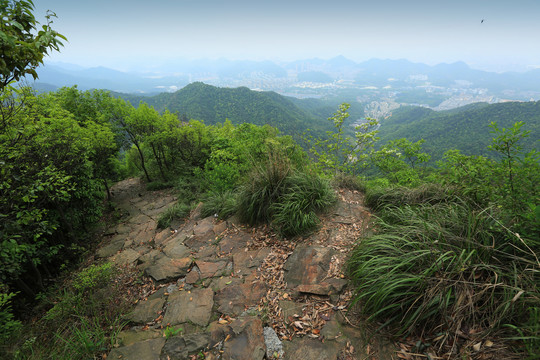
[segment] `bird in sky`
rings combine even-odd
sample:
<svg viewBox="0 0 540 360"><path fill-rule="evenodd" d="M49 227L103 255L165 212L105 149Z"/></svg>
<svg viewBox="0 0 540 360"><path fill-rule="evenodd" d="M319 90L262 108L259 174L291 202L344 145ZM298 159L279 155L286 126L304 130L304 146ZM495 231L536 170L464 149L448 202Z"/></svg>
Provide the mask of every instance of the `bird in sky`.
<svg viewBox="0 0 540 360"><path fill-rule="evenodd" d="M481 21L481 25L484 21L484 20L483 18Z"/></svg>

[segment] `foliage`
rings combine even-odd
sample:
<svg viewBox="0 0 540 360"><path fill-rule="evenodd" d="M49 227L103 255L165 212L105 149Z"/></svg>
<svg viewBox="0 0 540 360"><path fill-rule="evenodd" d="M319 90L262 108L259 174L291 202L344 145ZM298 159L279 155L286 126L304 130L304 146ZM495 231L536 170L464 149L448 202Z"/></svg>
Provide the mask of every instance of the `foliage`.
<svg viewBox="0 0 540 360"><path fill-rule="evenodd" d="M173 327L167 326L165 330L164 331L164 335L167 339L173 336L175 336L179 333L183 331L183 329L182 328L178 328L176 329Z"/></svg>
<svg viewBox="0 0 540 360"><path fill-rule="evenodd" d="M421 147L425 140L420 140L414 143L404 138L402 139L392 140L375 152L374 152L372 160L376 167L393 183L403 185L411 185L420 183L420 175L418 165L426 162L430 159L430 155L421 151Z"/></svg>
<svg viewBox="0 0 540 360"><path fill-rule="evenodd" d="M10 301L15 295L14 293L4 293L3 290L0 294L0 323L4 324L0 330L0 343L6 340L16 331L22 326L21 321L15 320L11 310L11 306Z"/></svg>
<svg viewBox="0 0 540 360"><path fill-rule="evenodd" d="M350 105L346 103L342 103L339 107L337 112L328 120L332 122L335 130L326 132L326 138L315 138L311 135L305 139L310 147L309 151L315 157L317 168L324 172L335 175L341 172L352 174L356 174L362 169L367 168L367 161L372 151L374 142L378 139L376 138L378 122L374 119L368 119L360 125L355 127L355 140L347 136L344 126L346 120L349 116L348 110Z"/></svg>
<svg viewBox="0 0 540 360"><path fill-rule="evenodd" d="M494 329L507 322L520 321L524 314L524 309L538 301L539 294L536 285L534 272L538 264L528 249L494 220L493 210L472 208L466 202L450 198L445 202L395 206L389 204L379 212L380 218L377 224L377 234L361 239L353 252L349 262L349 272L357 291L356 301L362 301L362 311L373 320L378 320L396 330L398 334L405 334L415 330L431 333L444 330L446 341L459 331L465 323L468 328L481 329ZM441 329L440 324L447 324Z"/></svg>
<svg viewBox="0 0 540 360"><path fill-rule="evenodd" d="M332 181L332 185L337 188L344 188L348 189L362 192L366 192L367 188L364 180L356 176L342 173L338 173L337 175L333 177Z"/></svg>
<svg viewBox="0 0 540 360"><path fill-rule="evenodd" d="M201 216L206 217L214 215L222 219L226 219L235 214L237 210L237 194L231 191L226 191L219 193L212 193L203 198L203 205L201 209Z"/></svg>
<svg viewBox="0 0 540 360"><path fill-rule="evenodd" d="M43 63L43 58L51 51L58 51L62 44L61 40L67 39L50 27L56 15L49 11L46 15L46 24L39 28L39 23L33 14L34 5L31 0L18 1L8 0L0 0L0 11L0 48L2 55L0 59L0 91L12 81L18 81L29 73L35 80L37 77L36 68Z"/></svg>
<svg viewBox="0 0 540 360"><path fill-rule="evenodd" d="M429 109L416 107L403 107L394 111L390 117L383 120L379 133L381 145L391 140L402 138L406 138L414 142L425 138L424 150L431 155L431 165L442 159L444 153L455 148L464 154L494 158L496 154L488 150L492 140L490 124L495 121L502 128L512 128L513 124L521 121L527 124L527 128L531 131L530 136L522 140L523 147L530 149L538 148L537 142L540 138L540 102L512 102L492 104L474 104L447 111L434 111Z"/></svg>
<svg viewBox="0 0 540 360"><path fill-rule="evenodd" d="M283 236L290 237L305 234L315 229L319 222L317 214L322 212L335 202L335 194L327 181L315 174L293 169L287 159L276 153L272 153L266 164L256 167L240 190L238 197L238 213L240 220L252 224L264 222L272 223Z"/></svg>
<svg viewBox="0 0 540 360"><path fill-rule="evenodd" d="M184 218L189 215L191 209L190 206L182 202L179 202L172 206L162 213L160 215L158 219L157 226L160 229L164 229L170 226L171 222L175 219L180 219Z"/></svg>
<svg viewBox="0 0 540 360"><path fill-rule="evenodd" d="M20 346L15 347L12 356L17 359L86 359L98 357L112 348L117 340L117 335L126 324L120 317L131 308L133 300L121 287L126 278L118 282L116 277L130 276L125 270L114 268L109 262L98 265L93 265L76 272L60 294L52 296L48 303L53 304L44 317L25 327L17 341L21 342Z"/></svg>
<svg viewBox="0 0 540 360"><path fill-rule="evenodd" d="M335 203L336 197L329 181L322 178L314 173L300 172L295 172L286 178L285 183L285 190L277 202L271 204L270 212L273 214L272 219L272 223L279 231L284 236L291 237L308 233L316 228L319 223L318 214L323 212L329 207Z"/></svg>

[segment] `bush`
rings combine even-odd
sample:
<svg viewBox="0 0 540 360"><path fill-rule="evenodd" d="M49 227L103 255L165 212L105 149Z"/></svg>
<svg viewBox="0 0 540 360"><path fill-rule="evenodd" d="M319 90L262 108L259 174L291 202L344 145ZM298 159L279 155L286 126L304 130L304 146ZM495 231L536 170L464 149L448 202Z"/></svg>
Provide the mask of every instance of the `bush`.
<svg viewBox="0 0 540 360"><path fill-rule="evenodd" d="M365 200L367 206L376 211L380 210L387 206L415 205L420 204L436 204L450 201L456 198L451 188L440 185L427 183L415 188L410 188L401 186L391 187L372 187L367 191Z"/></svg>
<svg viewBox="0 0 540 360"><path fill-rule="evenodd" d="M206 217L211 216L217 214L219 218L223 219L227 219L235 213L237 209L237 197L235 193L231 191L223 191L225 192L207 195L203 200L203 205L201 209L201 216Z"/></svg>
<svg viewBox="0 0 540 360"><path fill-rule="evenodd" d="M187 217L189 214L191 209L189 205L180 202L175 204L159 215L157 226L160 229L164 229L170 226L173 219L179 219Z"/></svg>
<svg viewBox="0 0 540 360"><path fill-rule="evenodd" d="M285 190L285 181L292 171L291 167L287 159L276 153L272 153L266 164L257 166L252 172L245 183L241 188L238 198L238 213L240 220L251 225L263 222L270 222L272 218L271 209L272 204L280 199Z"/></svg>
<svg viewBox="0 0 540 360"><path fill-rule="evenodd" d="M362 192L366 192L367 188L365 183L358 177L356 176L343 173L339 173L332 179L332 185L338 188L344 188L348 189Z"/></svg>
<svg viewBox="0 0 540 360"><path fill-rule="evenodd" d="M17 330L21 327L21 321L15 320L12 311L10 302L11 298L16 295L13 293L6 293L0 292L0 324L2 324L2 327L0 327L0 343L6 340Z"/></svg>
<svg viewBox="0 0 540 360"><path fill-rule="evenodd" d="M335 202L336 198L330 183L315 174L298 171L293 171L287 160L273 155L264 167L262 166L256 168L241 189L238 198L238 214L241 220L252 225L263 222L272 223L283 236L294 236L306 233L315 229L319 222L317 215L330 205Z"/></svg>
<svg viewBox="0 0 540 360"><path fill-rule="evenodd" d="M314 230L320 222L316 215L332 205L337 200L333 190L328 181L312 173L295 172L286 179L284 195L271 205L272 223L279 231L284 236L288 237L307 233Z"/></svg>
<svg viewBox="0 0 540 360"><path fill-rule="evenodd" d="M425 196L407 191L391 200L404 199L417 205L387 206L381 211L376 234L361 239L353 250L348 263L348 272L356 288L355 301L362 302L362 310L370 319L379 321L395 330L397 335L404 335L416 330L431 334L443 332L447 335L441 338L443 342L458 335L465 323L468 329L483 330L496 329L507 323L522 327L528 318L528 309L538 306L540 295L535 277L538 265L533 252L500 225L490 209L479 211L458 200L429 204L430 200L442 198L433 195ZM537 326L535 335L537 344L540 337Z"/></svg>

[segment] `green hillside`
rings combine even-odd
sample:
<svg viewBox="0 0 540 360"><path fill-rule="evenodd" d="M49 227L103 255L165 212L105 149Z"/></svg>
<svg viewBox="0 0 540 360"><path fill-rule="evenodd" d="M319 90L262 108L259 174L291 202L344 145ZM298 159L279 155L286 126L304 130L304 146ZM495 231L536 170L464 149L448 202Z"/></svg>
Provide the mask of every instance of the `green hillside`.
<svg viewBox="0 0 540 360"><path fill-rule="evenodd" d="M538 149L538 141L540 137L540 102L513 102L509 103L487 104L483 103L473 104L460 108L441 112L419 107L404 107L395 111L392 116L381 121L380 134L381 144L393 139L406 138L412 141L425 140L424 150L432 155L432 160L439 160L445 151L452 149L458 149L468 155L493 155L487 147L491 142L492 136L489 126L491 122L496 122L499 127L509 128L516 122L521 121L525 123L524 129L531 131L530 136L522 143L525 149Z"/></svg>
<svg viewBox="0 0 540 360"><path fill-rule="evenodd" d="M163 93L150 97L127 95L119 95L136 106L141 100L161 112L167 110L184 115L190 119L202 120L207 124L223 123L228 118L233 124L249 123L260 125L268 124L279 129L282 133L295 136L301 134L308 128L319 133L329 129L331 125L325 117L320 117L300 108L289 99L274 92L263 92L253 91L245 87L233 88L220 88L198 82L189 85L174 93Z"/></svg>

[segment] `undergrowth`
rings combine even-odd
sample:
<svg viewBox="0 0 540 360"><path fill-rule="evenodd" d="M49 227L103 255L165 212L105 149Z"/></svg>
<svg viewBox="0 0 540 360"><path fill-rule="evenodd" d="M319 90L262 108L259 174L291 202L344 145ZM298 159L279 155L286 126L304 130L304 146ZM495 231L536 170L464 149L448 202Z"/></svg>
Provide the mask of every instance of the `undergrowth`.
<svg viewBox="0 0 540 360"><path fill-rule="evenodd" d="M132 295L124 289L131 275L128 270L114 268L109 262L98 265L92 265L75 274L60 293L52 299L48 300L50 308L42 318L21 328L17 337L17 343L6 344L3 356L7 359L27 360L48 359L60 359L64 360L100 358L105 354L116 344L118 334L126 324L121 316L129 311L133 302Z"/></svg>
<svg viewBox="0 0 540 360"><path fill-rule="evenodd" d="M511 232L499 222L497 209L476 207L444 188L432 185L426 185L417 189L395 188L385 192L375 191L368 194L366 201L379 212L375 233L359 240L348 261L348 272L356 289L355 302L361 302L363 314L401 337L412 333L437 334L436 341L441 348L448 347L458 352L460 345L456 340L465 337L482 338L494 332L508 336L508 328L519 329L519 335L512 338L521 340L532 358L540 345L540 328L534 319L538 319L540 302L538 283L539 264L535 254L538 250L538 243Z"/></svg>

